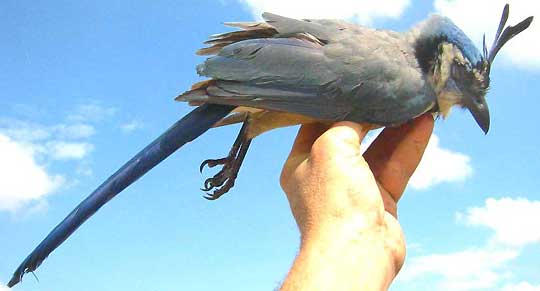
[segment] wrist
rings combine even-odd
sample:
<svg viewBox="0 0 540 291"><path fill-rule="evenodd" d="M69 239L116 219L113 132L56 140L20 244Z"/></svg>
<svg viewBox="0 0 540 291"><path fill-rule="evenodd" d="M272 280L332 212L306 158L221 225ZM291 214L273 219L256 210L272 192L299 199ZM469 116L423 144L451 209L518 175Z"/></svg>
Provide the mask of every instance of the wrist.
<svg viewBox="0 0 540 291"><path fill-rule="evenodd" d="M376 211L342 211L330 214L326 211L322 211L314 215L306 215L307 219L297 220L301 235L302 243L309 241L315 241L324 240L325 237L338 237L343 241L362 241L362 239L369 238L379 240L383 240L385 236L381 234L386 232L385 218L384 210Z"/></svg>
<svg viewBox="0 0 540 291"><path fill-rule="evenodd" d="M309 285L304 280L301 286L293 286L286 281L282 290L383 290L387 289L399 269L394 252L387 242L385 226L358 229L355 224L340 222L317 227L302 235L300 251L291 272L301 272L310 275Z"/></svg>
<svg viewBox="0 0 540 291"><path fill-rule="evenodd" d="M305 234L302 238L301 249L324 258L330 265L334 264L336 271L340 268L342 273L349 269L351 279L357 278L360 284L375 284L382 289L386 289L397 274L403 262L400 250L401 243L395 241L404 242L400 231L397 239L395 233L390 231L382 218L380 223L365 223L360 217L355 220L347 221L341 221L319 227L316 232ZM376 286L362 285L361 290L369 290Z"/></svg>
<svg viewBox="0 0 540 291"><path fill-rule="evenodd" d="M397 230L383 222L376 224L367 224L358 220L354 221L335 221L337 222L314 225L308 231L302 232L300 249L308 249L313 250L317 249L334 250L337 252L344 249L351 257L358 253L360 259L365 252L376 254L378 258L386 262L387 257L390 264L384 264L380 266L391 268L395 274L400 269L403 260L401 254L404 254L404 239L400 228Z"/></svg>

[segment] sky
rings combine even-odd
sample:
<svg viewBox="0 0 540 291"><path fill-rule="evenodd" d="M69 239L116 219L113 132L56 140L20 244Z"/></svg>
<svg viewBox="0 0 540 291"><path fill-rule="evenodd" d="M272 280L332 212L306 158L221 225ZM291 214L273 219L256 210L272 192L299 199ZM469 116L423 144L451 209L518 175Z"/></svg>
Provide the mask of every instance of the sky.
<svg viewBox="0 0 540 291"><path fill-rule="evenodd" d="M173 98L199 80L194 67L205 59L194 54L209 35L230 30L221 24L227 21L253 21L263 10L297 18L337 18L378 28L405 31L435 12L451 17L479 46L484 32L490 44L505 1L436 0L432 1L385 0L284 1L280 0L152 1L27 1L3 0L0 6L0 167L0 291L23 258L85 197L115 170L178 119L191 110L186 104L174 102ZM217 201L208 202L199 188L212 171L197 172L202 160L226 155L239 129L235 126L212 130L180 150L106 205L48 258L36 272L39 282L30 274L14 290L29 291L94 290L273 290L284 278L298 249L299 235L278 181L280 172L298 128L278 129L257 138L252 144L234 189ZM399 206L400 221L407 239L407 259L391 290L540 290L540 191L537 184L540 167L538 124L535 108L540 105L540 60L539 23L535 20L530 29L505 46L494 63L488 97L492 119L489 135L484 135L467 112L455 110L447 120L438 120L426 153ZM530 15L540 16L538 1L511 1L510 25Z"/></svg>

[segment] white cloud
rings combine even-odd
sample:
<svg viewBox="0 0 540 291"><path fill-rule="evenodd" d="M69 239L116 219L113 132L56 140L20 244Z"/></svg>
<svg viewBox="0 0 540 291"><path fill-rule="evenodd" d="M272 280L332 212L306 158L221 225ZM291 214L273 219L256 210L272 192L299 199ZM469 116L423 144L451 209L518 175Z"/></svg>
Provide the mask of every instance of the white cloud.
<svg viewBox="0 0 540 291"><path fill-rule="evenodd" d="M7 118L0 118L0 132L14 139L21 141L30 142L34 141L43 140L51 137L51 129L45 126L39 124L21 121L19 120Z"/></svg>
<svg viewBox="0 0 540 291"><path fill-rule="evenodd" d="M481 49L482 35L486 33L486 43L490 46L497 29L504 5L510 3L510 16L508 22L509 25L514 25L529 16L536 16L540 15L540 2L528 0L477 0L473 1L465 0L435 0L434 5L437 12L451 18L472 40L476 42L478 48ZM512 63L523 67L534 68L540 68L540 41L537 36L540 35L540 25L537 19L532 23L530 28L507 43L496 58L498 59L501 57Z"/></svg>
<svg viewBox="0 0 540 291"><path fill-rule="evenodd" d="M413 188L419 190L423 190L444 182L460 182L471 176L473 171L470 161L470 157L462 153L457 152L444 148L440 144L439 138L435 133L431 137L422 159L419 165L410 180L409 185ZM364 152L367 149L380 133L382 130L370 131L363 141L361 147Z"/></svg>
<svg viewBox="0 0 540 291"><path fill-rule="evenodd" d="M0 281L0 291L9 291L12 290L5 285L7 284L4 284L4 283Z"/></svg>
<svg viewBox="0 0 540 291"><path fill-rule="evenodd" d="M471 176L473 171L470 162L470 157L464 154L446 149L441 146L437 135L433 134L430 140L423 157L419 165L414 174L411 178L409 183L413 189L426 189L437 184L445 182L457 182L462 181Z"/></svg>
<svg viewBox="0 0 540 291"><path fill-rule="evenodd" d="M399 276L399 280L407 281L423 279L428 275L435 275L443 278L438 283L439 286L433 290L457 290L492 289L504 279L512 276L511 272L503 270L505 266L519 255L519 251L511 250L470 249L462 251L450 253L436 254L414 257L407 261L405 266L402 272Z"/></svg>
<svg viewBox="0 0 540 291"><path fill-rule="evenodd" d="M399 276L399 280L406 282L420 282L434 277L437 286L436 290L471 290L480 289L484 290L523 291L540 291L540 285L534 285L525 281L510 282L516 280L524 280L512 272L517 256L522 256L526 245L531 243L540 242L540 201L532 201L522 198L488 198L482 207L472 207L461 213L457 213L458 221L464 222L469 226L487 226L494 234L480 247L473 247L460 251L445 253L414 256L407 261L402 272Z"/></svg>
<svg viewBox="0 0 540 291"><path fill-rule="evenodd" d="M47 144L48 149L52 158L55 159L60 160L77 159L81 159L87 156L93 149L93 145L88 143L80 142L52 142Z"/></svg>
<svg viewBox="0 0 540 291"><path fill-rule="evenodd" d="M499 199L489 198L482 207L474 207L470 208L464 213L458 216L469 225L478 226L486 226L494 231L494 238L496 242L512 246L519 247L529 244L540 242L540 201L533 201L523 198L503 198Z"/></svg>
<svg viewBox="0 0 540 291"><path fill-rule="evenodd" d="M382 0L378 1L364 0L335 0L330 3L325 1L301 0L292 1L288 0L237 0L241 3L246 5L256 19L260 19L260 15L264 12L270 12L299 19L306 18L348 19L366 24L370 23L377 18L396 18L400 16L405 9L410 3L410 0Z"/></svg>
<svg viewBox="0 0 540 291"><path fill-rule="evenodd" d="M76 142L68 140L82 140L87 139L95 133L94 127L90 125L82 123L78 123L70 124L62 123L50 126L45 126L40 124L11 119L4 119L0 121L0 134L3 134L18 142L25 145L26 148L36 154L58 160L81 159L87 156L93 149L93 145L86 142L78 141Z"/></svg>
<svg viewBox="0 0 540 291"><path fill-rule="evenodd" d="M92 171L86 158L95 147L87 140L96 133L92 122L101 121L115 113L115 109L107 108L94 104L79 106L66 118L66 122L51 125L47 125L10 118L0 118L0 182L0 211L16 211L24 207L26 212L30 214L47 210L47 201L42 198L58 189L58 187L67 185L63 176L49 173L43 164L49 164L61 160L77 160L73 171L74 175L91 175Z"/></svg>
<svg viewBox="0 0 540 291"><path fill-rule="evenodd" d="M103 106L96 103L86 104L80 105L68 116L68 120L79 122L97 122L102 121L112 116L117 112L116 108Z"/></svg>
<svg viewBox="0 0 540 291"><path fill-rule="evenodd" d="M136 130L143 128L143 124L140 122L136 120L132 120L132 121L120 125L120 129L124 132L126 133L130 133Z"/></svg>
<svg viewBox="0 0 540 291"><path fill-rule="evenodd" d="M58 134L58 138L73 139L82 139L87 138L95 134L95 130L93 126L87 124L81 123L75 124L60 124L54 127L54 129Z"/></svg>
<svg viewBox="0 0 540 291"><path fill-rule="evenodd" d="M83 123L72 123L74 124L61 123L51 126L47 126L35 123L18 120L16 119L2 118L0 121L0 133L3 133L11 137L16 140L30 142L47 140L52 138L61 139L83 139L88 138L95 134L95 128L91 125Z"/></svg>
<svg viewBox="0 0 540 291"><path fill-rule="evenodd" d="M34 156L35 152L29 146L13 141L7 135L0 134L0 174L0 206L0 210L14 211L24 206L37 202L45 196L55 191L63 182L63 177L56 175L49 175L44 168L36 163Z"/></svg>
<svg viewBox="0 0 540 291"><path fill-rule="evenodd" d="M532 285L528 282L524 281L521 282L516 284L508 284L504 286L501 290L504 291L540 291L540 285L535 285L537 286Z"/></svg>

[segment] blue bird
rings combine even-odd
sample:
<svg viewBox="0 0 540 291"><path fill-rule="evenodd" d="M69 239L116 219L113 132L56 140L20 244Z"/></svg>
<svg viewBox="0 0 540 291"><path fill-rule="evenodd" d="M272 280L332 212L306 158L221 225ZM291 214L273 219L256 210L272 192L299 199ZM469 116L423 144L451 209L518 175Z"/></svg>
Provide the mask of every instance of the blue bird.
<svg viewBox="0 0 540 291"><path fill-rule="evenodd" d="M83 223L107 202L183 145L195 139L212 127L244 123L228 156L224 158L205 160L200 168L222 165L221 171L205 181L203 190L212 192L205 197L211 200L219 198L233 186L243 160L253 138L269 130L280 127L317 122L353 121L375 127L399 125L427 112L447 117L454 105L468 109L484 133L488 132L490 125L489 111L485 96L490 84L489 76L495 56L506 42L529 27L534 17L529 17L516 25L506 27L510 7L506 5L492 45L488 52L484 39L483 51L479 51L468 37L448 18L434 15L407 32L401 33L364 27L337 20L298 20L267 13L263 14L264 22L236 22L227 24L241 30L215 35L205 43L209 46L197 52L201 55L213 55L197 67L197 73L210 79L196 84L176 99L198 107L180 120L118 170L75 208L33 251L16 270L7 286L13 286L20 282L24 274L36 270L46 257L62 243Z"/></svg>

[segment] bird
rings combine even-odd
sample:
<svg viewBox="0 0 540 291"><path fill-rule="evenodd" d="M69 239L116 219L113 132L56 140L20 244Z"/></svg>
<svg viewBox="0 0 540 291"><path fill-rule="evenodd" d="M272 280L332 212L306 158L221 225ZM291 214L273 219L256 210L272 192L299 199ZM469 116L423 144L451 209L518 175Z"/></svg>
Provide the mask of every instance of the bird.
<svg viewBox="0 0 540 291"><path fill-rule="evenodd" d="M194 140L211 128L242 123L240 131L228 155L224 158L204 160L199 168L221 166L221 170L214 176L205 180L202 190L207 192L205 198L214 201L232 188L253 138L274 128L318 122L354 121L374 128L400 125L428 112L446 119L454 106L468 110L482 131L487 134L490 127L490 118L486 95L490 86L490 74L495 57L507 41L528 28L534 17L529 17L514 26L506 26L510 6L506 3L492 46L488 51L484 34L482 51L478 50L471 39L447 17L434 14L408 31L400 32L373 29L339 20L317 19L295 19L264 12L261 22L230 22L225 24L239 30L214 35L204 43L208 46L197 51L198 55L210 56L197 67L197 74L209 78L196 84L175 99L197 107L178 121L119 169L76 207L26 258L15 271L7 286L12 287L21 281L24 274L35 271L45 259L91 216L116 195L185 144Z"/></svg>

